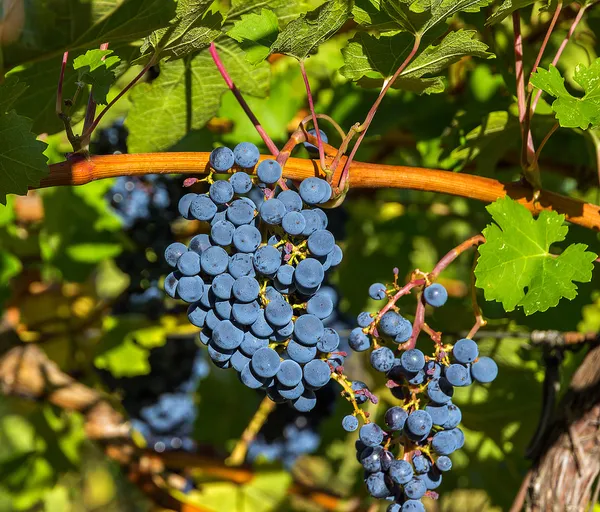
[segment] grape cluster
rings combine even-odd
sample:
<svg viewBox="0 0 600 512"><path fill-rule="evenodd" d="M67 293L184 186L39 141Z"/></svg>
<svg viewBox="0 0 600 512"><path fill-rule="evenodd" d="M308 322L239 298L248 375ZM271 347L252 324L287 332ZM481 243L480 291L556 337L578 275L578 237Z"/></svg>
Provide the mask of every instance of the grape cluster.
<svg viewBox="0 0 600 512"><path fill-rule="evenodd" d="M427 356L417 348L398 347L399 356L388 346L408 342L412 333L412 325L394 309L391 297L399 287L389 290L380 282L370 286L369 295L376 300L389 299L388 303L375 315L365 311L358 316L358 326L350 334L349 344L356 352L371 349L370 362L374 369L385 374L388 380L387 385L400 403L389 408L384 415L385 428L371 422L361 425L356 445L357 457L365 471L365 482L369 493L374 497L392 501L387 512L425 512L421 498L425 496L435 497L434 491L441 483L443 473L451 469L452 462L449 456L464 445L464 435L458 426L462 417L460 409L452 401L455 387L470 386L473 382L488 383L496 378L499 368L491 358L479 355L477 344L468 338L458 340L453 346L436 343L435 354ZM423 289L423 300L432 307L440 307L446 302L447 292L441 284L432 284ZM359 429L359 420L354 414L343 418L342 427L349 432Z"/></svg>
<svg viewBox="0 0 600 512"><path fill-rule="evenodd" d="M122 405L130 416L132 427L142 435L148 445L157 451L182 450L193 451L195 444L192 438L193 429L197 414L194 395L201 381L207 377L210 369L205 351L198 347L193 336L169 338L165 345L151 350L148 360L151 369L149 374L132 377L115 378L110 372L101 372L102 377L110 389L122 395Z"/></svg>
<svg viewBox="0 0 600 512"><path fill-rule="evenodd" d="M258 149L251 143L240 143L233 151L225 147L215 149L210 156L210 165L218 173L228 172L234 165L236 172L227 179L214 179L207 194L187 193L179 201L179 211L184 218L210 223L210 234L196 235L188 245L173 242L165 251L165 260L176 269L166 277L164 287L168 295L189 302L188 317L191 323L201 328L200 341L207 345L210 358L220 368L235 368L243 384L252 389L262 388L273 401L280 403L289 401L297 411L307 412L316 405L315 391L329 383L332 368L340 365L338 353L339 335L335 330L324 326L323 321L333 312L333 302L328 294L320 291L327 270L341 263L342 252L331 232L326 229L328 222L326 214L315 206L331 199L332 190L327 181L317 178L304 179L298 190L277 191L275 184L281 181L282 169L277 160L265 159L257 167L258 185L253 184L252 178L244 170L255 166L259 159Z"/></svg>

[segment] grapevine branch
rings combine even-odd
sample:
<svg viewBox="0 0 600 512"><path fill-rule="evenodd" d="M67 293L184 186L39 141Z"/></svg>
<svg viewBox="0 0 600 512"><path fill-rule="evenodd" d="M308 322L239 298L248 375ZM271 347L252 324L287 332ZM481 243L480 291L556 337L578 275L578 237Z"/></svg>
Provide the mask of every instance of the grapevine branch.
<svg viewBox="0 0 600 512"><path fill-rule="evenodd" d="M317 116L315 112L313 98L308 77L305 68L304 61L301 60L299 63L301 72L304 82L307 94L307 98L311 114L317 140L318 144L317 144L319 155L320 160L321 168L325 169L325 160L323 148L323 143L319 129L317 118Z"/></svg>
<svg viewBox="0 0 600 512"><path fill-rule="evenodd" d="M521 182L502 182L489 178L434 169L400 166L394 166L354 162L350 176L350 188L396 188L436 192L474 199L488 203L503 197L508 196L518 201L535 215L544 210L553 210L565 215L568 221L589 229L600 230L600 207L552 192L541 190L538 200L534 201L532 188ZM83 185L96 180L122 176L154 174L208 174L209 153L177 153L125 154L72 159L49 166L49 175L40 182L39 188L69 185ZM319 174L318 162L308 159L288 158L284 170L284 177L294 180L302 180ZM325 145L326 154L336 149ZM270 158L264 155L261 159Z"/></svg>
<svg viewBox="0 0 600 512"><path fill-rule="evenodd" d="M236 86L227 71L217 52L215 43L211 42L209 49L210 54L219 72L227 85L244 111L263 140L265 144L273 156L278 156L279 150L266 132Z"/></svg>

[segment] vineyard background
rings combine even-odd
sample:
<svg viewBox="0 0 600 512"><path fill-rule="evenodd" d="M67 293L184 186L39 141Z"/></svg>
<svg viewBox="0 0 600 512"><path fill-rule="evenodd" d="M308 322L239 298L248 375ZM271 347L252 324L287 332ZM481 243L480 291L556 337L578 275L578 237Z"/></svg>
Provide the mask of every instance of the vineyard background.
<svg viewBox="0 0 600 512"><path fill-rule="evenodd" d="M161 253L172 240L186 241L201 230L200 223L181 223L176 208L185 175L130 179L110 178L83 185L42 188L22 196L8 195L6 206L0 206L0 351L0 510L87 511L173 510L266 511L371 510L355 455L356 434L346 434L339 425L350 409L332 382L322 393L323 406L299 421L284 410L274 412L250 453L269 453L259 441L281 439L290 422L306 434L289 453L236 468L223 463L261 403L261 395L240 385L234 372L219 372L201 355L182 305L163 298L161 278L166 272ZM583 409L567 388L596 336L566 347L552 344L554 333L597 333L600 328L600 279L595 272L591 282L578 284L577 297L529 317L521 310L506 312L500 303L485 301L481 289L476 295L488 324L476 334L481 353L495 358L501 371L493 386L457 390L454 400L462 409L466 445L453 456L453 471L445 475L439 501L427 505L442 512L509 510L531 465L532 442L545 402L555 389L558 415L597 409L597 365L593 348L578 381L585 393ZM498 25L484 25L497 6L489 4L478 12L455 15L444 29L475 30L492 53L459 58L444 71L442 92L422 95L392 88L386 95L355 159L361 162L451 170L507 181L521 180L519 120L515 92L513 33L510 16ZM71 68L74 58L106 41L121 60L106 100L113 100L141 70L140 41L175 16L172 2L126 0L122 2L45 1L35 6L16 0L24 9L20 31L17 10L4 10L0 36L5 86L15 78L29 86L12 105L18 115L32 119L32 132L45 142L48 164L62 163L73 148L54 107L63 51L71 49L62 97L73 96L78 73ZM333 322L347 335L361 311L376 310L366 291L373 282L389 282L395 266L404 280L416 268L429 272L443 255L491 223L486 204L466 198L413 190L352 188L341 206L328 210L329 224L346 257L328 279L340 298ZM267 147L221 78L206 48L194 48L185 57L157 63L103 118L91 139L90 154L165 152L209 152L217 145L251 141L266 155ZM279 149L310 111L297 60L277 53L254 67L245 60L243 45L222 35L217 46L232 77ZM381 78L352 76L344 67L349 41L362 32L355 19L347 21L305 61L317 112L329 116L346 129L365 117L378 94ZM599 206L598 130L559 129L542 151L540 162L544 189ZM184 417L195 419L189 430L174 436L198 444L186 451L163 450L157 438L145 447L140 435L128 438L129 415L139 420L146 402L188 381ZM428 323L455 340L467 334L473 325L471 286L473 251L460 256L440 277L450 296L445 308L428 313ZM591 7L557 65L570 90L579 90L572 76L577 64L593 65L597 56L598 10ZM521 9L526 65L531 67L554 12L535 3ZM352 354L344 368L353 379L364 380L385 405L392 398L383 378L371 369L362 354ZM540 66L546 68L582 7L566 3ZM252 1L216 4L211 16L225 15L224 32L244 13L261 13ZM280 23L319 5L319 1L287 2L264 2L278 14ZM549 104L542 99L532 126L534 137L540 140L556 122ZM598 233L572 223L566 240L598 247ZM81 133L88 94L82 93L70 112L77 133ZM108 27L99 22L120 8L132 9ZM339 147L342 138L325 123L330 146ZM593 430L589 447L574 447L593 458L596 450ZM309 153L300 145L292 156L308 159ZM368 405L372 416L385 410L384 405ZM414 297L405 297L401 304L414 308ZM179 0L179 6L201 5L193 0ZM191 190L207 191L206 183L198 182ZM537 454L548 446L541 442L532 447ZM135 206L123 211L124 197ZM151 197L147 212L140 206ZM592 482L599 468L591 467Z"/></svg>

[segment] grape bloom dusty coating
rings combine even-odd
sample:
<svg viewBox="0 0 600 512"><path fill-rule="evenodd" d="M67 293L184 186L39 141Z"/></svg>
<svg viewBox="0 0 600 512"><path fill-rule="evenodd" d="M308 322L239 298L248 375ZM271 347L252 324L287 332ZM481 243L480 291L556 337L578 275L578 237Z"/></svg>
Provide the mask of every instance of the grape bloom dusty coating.
<svg viewBox="0 0 600 512"><path fill-rule="evenodd" d="M345 416L341 426L348 431L359 430L359 439L356 443L357 458L365 470L365 484L372 497L389 500L388 512L425 511L421 498L425 496L438 497L433 491L441 485L443 473L451 470L452 462L449 456L464 445L464 435L458 427L461 420L461 411L452 401L455 387L469 386L474 382L485 383L493 381L498 373L498 367L490 357L480 356L477 344L469 338L459 340L453 345L436 344L435 354L427 357L419 348L400 345L411 339L412 325L397 310L392 298L400 288L395 282L389 288L381 283L375 283L368 289L371 299L389 301L379 313L361 312L357 319L358 326L350 333L349 342L352 349L359 352L371 349L370 362L375 371L385 373L389 387L399 403L388 408L383 417L383 428L372 422L364 423L360 428L358 414ZM441 307L447 299L447 293L443 286L435 283L425 287L423 298L424 302L435 307Z"/></svg>
<svg viewBox="0 0 600 512"><path fill-rule="evenodd" d="M165 249L165 259L174 270L165 280L165 291L173 298L189 302L188 317L192 324L202 329L199 338L207 347L212 363L223 369L234 368L242 383L253 389L263 388L274 402L291 402L298 411L308 412L316 405L315 392L328 383L333 369L343 365L345 353L336 352L340 337L335 330L324 326L323 322L333 311L332 299L321 289L326 270L339 264L343 253L327 229L327 217L323 211L311 205L331 199L331 187L323 180L313 177L309 187L275 193L268 200L246 172L237 171L227 180L217 180L212 183L207 194L185 194L181 200L179 210L183 217L205 222L210 235L202 234L193 238L187 247L177 241ZM211 153L210 164L217 172L227 172L234 163L243 168L252 168L259 160L258 148L250 143L241 143L232 151L227 148L218 148ZM275 184L281 176L281 167L276 161L266 159L258 167L258 178L262 183Z"/></svg>

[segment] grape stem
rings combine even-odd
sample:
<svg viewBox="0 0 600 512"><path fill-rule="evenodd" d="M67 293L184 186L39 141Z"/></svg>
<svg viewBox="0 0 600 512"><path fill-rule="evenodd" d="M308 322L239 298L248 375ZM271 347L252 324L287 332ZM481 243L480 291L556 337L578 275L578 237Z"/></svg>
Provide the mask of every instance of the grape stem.
<svg viewBox="0 0 600 512"><path fill-rule="evenodd" d="M326 171L327 169L325 162L323 147L323 143L319 129L316 113L315 112L313 98L308 77L305 69L304 60L300 60L299 63L301 72L305 86L307 94L307 98L311 114L317 140L317 145L319 153L319 157L321 168L322 170Z"/></svg>
<svg viewBox="0 0 600 512"><path fill-rule="evenodd" d="M489 203L506 196L512 197L536 215L545 210L556 211L565 215L568 221L596 231L600 228L600 209L594 205L548 191L541 190L538 201L533 200L531 187L520 182L502 182L489 178L443 170L402 166L394 166L353 162L349 184L350 188L394 188L430 191L475 199ZM92 156L88 158L73 158L49 166L49 175L42 179L38 188L63 185L81 185L97 180L115 177L154 174L175 174L204 175L208 173L209 153L183 152L179 153L159 153ZM308 159L290 158L289 153L296 143L305 139L303 132L299 128L277 157L286 163L283 177L299 181L318 174L315 162ZM270 154L261 159L271 158Z"/></svg>
<svg viewBox="0 0 600 512"><path fill-rule="evenodd" d="M475 275L474 271L477 263L479 254L476 252L474 257L471 271L470 282L471 296L472 306L475 317L475 323L469 332L466 338L472 339L481 327L487 326L487 321L483 316L483 314L478 302L477 297L476 282Z"/></svg>
<svg viewBox="0 0 600 512"><path fill-rule="evenodd" d="M345 375L334 372L331 373L331 378L335 381L341 386L343 390L342 395L353 407L355 416L360 416L365 424L370 423L370 421L367 414L359 407L355 397L355 393L349 380Z"/></svg>
<svg viewBox="0 0 600 512"><path fill-rule="evenodd" d="M67 50L63 55L59 77L57 89L56 104L56 108L55 106L57 116L61 117L63 113L62 105L63 101L63 92L64 76L68 59L69 52Z"/></svg>
<svg viewBox="0 0 600 512"><path fill-rule="evenodd" d="M240 91L234 83L227 71L217 52L216 45L212 41L209 48L209 52L219 72L223 78L226 84L231 91L261 137L266 146L273 156L277 156L279 154L279 150L262 126L243 97Z"/></svg>
<svg viewBox="0 0 600 512"><path fill-rule="evenodd" d="M269 397L265 396L256 412L233 449L230 456L226 459L225 464L232 466L238 466L244 463L248 448L250 444L264 425L272 411L276 408L276 404Z"/></svg>
<svg viewBox="0 0 600 512"><path fill-rule="evenodd" d="M96 103L93 98L93 86L92 86L89 93L88 102L86 109L83 128L83 134L89 133L89 137L87 139L82 136L82 146L86 147L89 143L89 139L93 131L93 129L88 132L89 128L94 124L94 120L96 113ZM109 46L109 43L102 43L100 46L100 50L107 50ZM102 57L101 61L104 61L106 57Z"/></svg>
<svg viewBox="0 0 600 512"><path fill-rule="evenodd" d="M380 93L367 115L366 119L360 127L360 134L349 156L344 165L340 180L339 188L343 190L348 179L348 175L350 166L359 147L362 142L371 123L383 98L389 89L404 70L418 51L421 41L421 35L416 35L413 47L408 55L396 71L393 76L385 81Z"/></svg>

